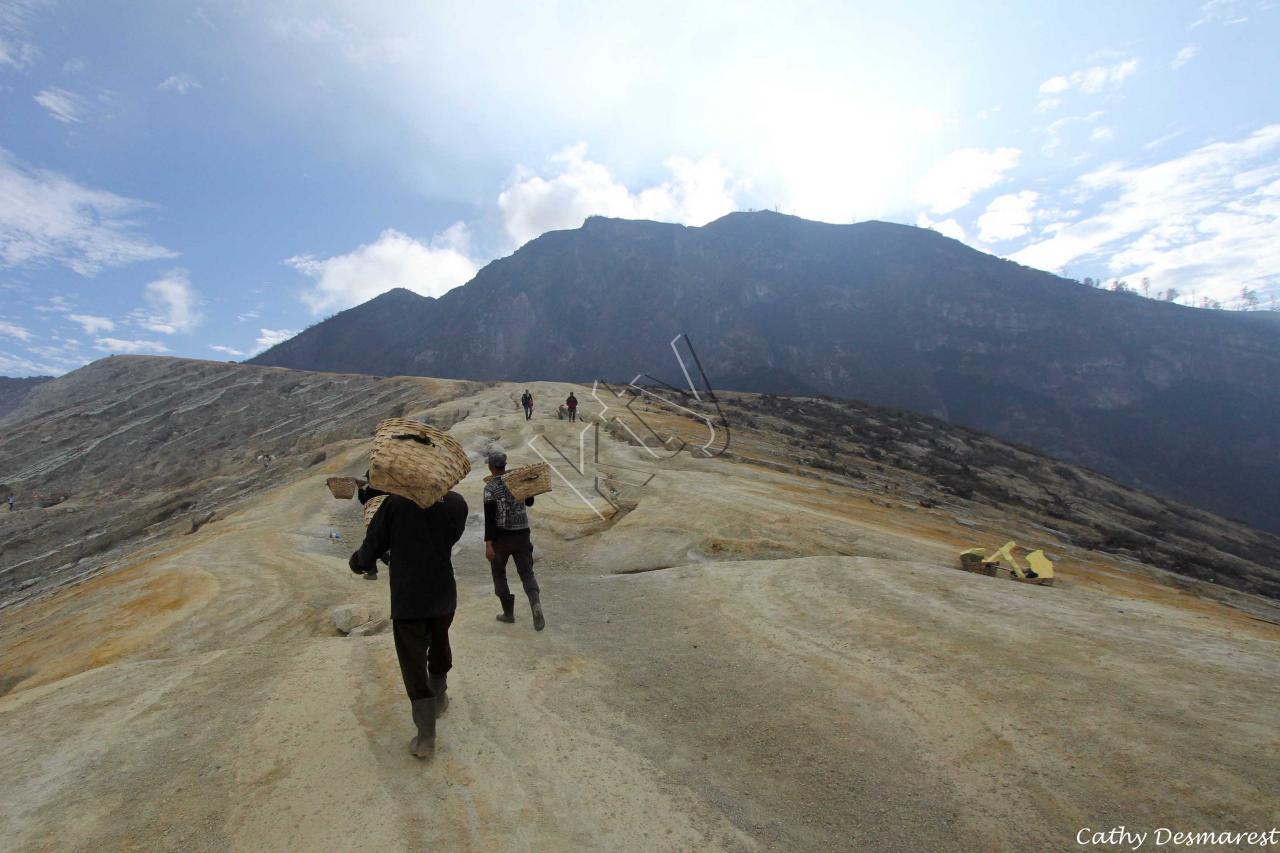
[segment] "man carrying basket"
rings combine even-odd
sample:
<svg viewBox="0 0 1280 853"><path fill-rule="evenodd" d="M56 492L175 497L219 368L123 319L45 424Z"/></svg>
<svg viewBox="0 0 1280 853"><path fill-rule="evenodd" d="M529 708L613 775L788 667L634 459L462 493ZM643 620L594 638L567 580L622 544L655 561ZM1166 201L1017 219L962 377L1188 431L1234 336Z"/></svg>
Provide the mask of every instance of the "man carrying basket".
<svg viewBox="0 0 1280 853"><path fill-rule="evenodd" d="M380 423L375 435L369 479L379 491L388 491L368 525L361 548L350 556L349 566L354 573L365 574L376 569L376 559L390 551L390 590L394 643L417 734L408 747L417 757L429 757L434 752L436 717L448 707L447 676L453 662L448 633L457 607L457 591L451 559L452 548L463 534L468 514L467 502L452 489L471 469L465 453L451 436L424 423L394 418Z"/></svg>
<svg viewBox="0 0 1280 853"><path fill-rule="evenodd" d="M546 625L540 602L540 592L533 569L533 550L526 507L534 505L534 497L528 497L522 502L516 499L502 479L507 463L506 454L500 451L492 451L488 457L488 465L492 476L484 487L483 500L485 516L485 533L486 557L490 563L495 592L501 603L502 613L495 618L501 622L514 623L514 596L509 590L506 566L509 557L514 558L517 571L530 603L535 629L541 631Z"/></svg>

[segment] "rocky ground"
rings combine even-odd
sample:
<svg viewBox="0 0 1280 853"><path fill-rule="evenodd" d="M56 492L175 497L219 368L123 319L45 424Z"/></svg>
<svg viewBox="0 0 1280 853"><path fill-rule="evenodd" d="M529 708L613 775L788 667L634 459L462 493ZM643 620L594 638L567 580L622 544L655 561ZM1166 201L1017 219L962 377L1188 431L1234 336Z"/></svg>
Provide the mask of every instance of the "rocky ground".
<svg viewBox="0 0 1280 853"><path fill-rule="evenodd" d="M546 405L569 386L533 382L539 413L527 423L516 408L521 386L458 387L448 394L424 379L419 391L387 402L448 425L478 463L460 488L474 514L454 559L460 587L450 705L433 761L416 761L404 748L412 731L389 633L344 638L328 615L344 603L387 611L387 584L353 577L344 564L361 531L358 504L329 497L323 478L365 470L368 441L342 436L305 449L325 458L253 489L189 536L176 531L137 542L113 568L0 611L0 756L8 782L0 807L0 836L11 849L605 849L609 850L1070 849L1080 827L1263 829L1279 820L1280 629L1273 603L1084 547L1028 506L1002 514L996 503L944 493L922 506L917 473L873 461L864 478L797 462L764 413L735 431L730 453L712 459L651 453L624 430L602 428L596 464L593 425L559 421ZM549 627L536 634L523 608L514 626L498 624L480 540L481 453L496 441L519 463L559 448L576 462L531 511ZM1057 557L1059 584L1043 588L956 571L957 550L1014 539ZM697 424L651 411L645 419L660 430L696 436ZM593 492L597 473L615 508ZM585 455L573 455L585 427Z"/></svg>
<svg viewBox="0 0 1280 853"><path fill-rule="evenodd" d="M52 384L41 385L4 422L0 435L0 501L14 493L16 511L0 513L0 602L30 596L124 563L138 547L198 528L244 500L321 465L331 441L371 433L378 420L416 405L439 404L472 386L465 382L388 380L365 376L309 373L185 359L118 356L98 361Z"/></svg>

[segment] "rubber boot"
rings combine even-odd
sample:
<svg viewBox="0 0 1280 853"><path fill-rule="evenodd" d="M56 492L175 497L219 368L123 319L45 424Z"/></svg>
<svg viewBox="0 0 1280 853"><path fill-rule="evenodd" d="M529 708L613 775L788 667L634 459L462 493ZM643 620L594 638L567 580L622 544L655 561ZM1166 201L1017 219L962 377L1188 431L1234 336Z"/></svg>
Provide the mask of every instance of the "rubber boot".
<svg viewBox="0 0 1280 853"><path fill-rule="evenodd" d="M505 596L500 596L503 612L496 617L497 621L508 623L514 623L515 619L514 612L515 595L510 594Z"/></svg>
<svg viewBox="0 0 1280 853"><path fill-rule="evenodd" d="M409 745L410 752L420 758L428 758L433 754L435 745L436 711L436 697L427 697L412 702L412 717L418 733L411 741Z"/></svg>
<svg viewBox="0 0 1280 853"><path fill-rule="evenodd" d="M538 592L528 594L535 630L540 631L545 627L545 618L540 603L540 597Z"/></svg>
<svg viewBox="0 0 1280 853"><path fill-rule="evenodd" d="M447 674L428 674L428 684L436 699L436 713L437 717L443 715L447 709L449 702L447 692Z"/></svg>

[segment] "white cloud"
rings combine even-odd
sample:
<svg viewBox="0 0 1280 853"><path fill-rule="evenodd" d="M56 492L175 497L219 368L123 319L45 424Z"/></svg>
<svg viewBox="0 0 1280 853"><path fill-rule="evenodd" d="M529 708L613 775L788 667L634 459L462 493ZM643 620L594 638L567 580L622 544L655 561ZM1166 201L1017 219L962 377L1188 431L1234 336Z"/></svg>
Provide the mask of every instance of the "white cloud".
<svg viewBox="0 0 1280 853"><path fill-rule="evenodd" d="M200 324L202 317L198 310L200 299L190 282L186 270L175 269L146 285L143 296L148 306L147 310L133 312L131 316L138 325L150 331L170 335L180 332L190 332Z"/></svg>
<svg viewBox="0 0 1280 853"><path fill-rule="evenodd" d="M273 28L314 77L334 84L324 103L332 110L334 97L355 98L393 114L398 131L355 139L358 121L335 131L367 156L374 145L407 162L432 186L443 183L439 168L427 169L421 155L423 142L447 155L440 166L509 157L512 150L552 151L568 127L577 139L591 139L592 153L613 169L613 178L634 193L669 177L641 170L676 152L698 159L713 152L734 176L750 176L751 190L732 191L733 209L766 207L831 222L899 214L908 203L920 162L947 150L937 139L961 106L944 87L922 87L914 74L883 75L884 60L876 51L852 50L829 34L865 26L853 4L834 4L821 15L795 15L786 4L754 4L726 31L723 9L713 4L683 3L648 15L585 14L562 5L508 5L499 28L480 3L444 11L433 4L364 4L358 16L329 2L273 7L283 19ZM899 58L918 70L933 61L920 41L918 57ZM543 162L524 160L533 172L549 180ZM521 127L520 140L512 139L511 127ZM473 47L484 43L483 58Z"/></svg>
<svg viewBox="0 0 1280 853"><path fill-rule="evenodd" d="M84 276L92 276L104 269L136 262L171 257L175 254L137 234L135 216L150 206L145 203L81 185L58 173L34 169L18 161L6 149L0 148L0 266L13 267L51 262L61 264Z"/></svg>
<svg viewBox="0 0 1280 853"><path fill-rule="evenodd" d="M49 375L56 375L66 372L67 368L45 362L34 361L27 356L0 350L0 375L13 377L20 376Z"/></svg>
<svg viewBox="0 0 1280 853"><path fill-rule="evenodd" d="M24 342L28 341L32 338L32 334L25 328L10 322L0 320L0 335L8 337L15 338Z"/></svg>
<svg viewBox="0 0 1280 853"><path fill-rule="evenodd" d="M67 313L72 310L72 301L65 296L61 295L57 295L50 298L43 304L35 306L34 310L44 313Z"/></svg>
<svg viewBox="0 0 1280 853"><path fill-rule="evenodd" d="M1200 48L1198 44L1191 43L1181 48L1170 63L1170 68L1176 70L1187 64L1199 54Z"/></svg>
<svg viewBox="0 0 1280 853"><path fill-rule="evenodd" d="M348 253L322 259L311 255L293 256L285 262L316 281L313 288L302 297L314 313L344 309L363 302L391 289L401 287L426 296L439 296L474 277L477 267L468 255L468 233L465 225L459 222L435 237L428 246L392 228L382 232L374 243L360 246Z"/></svg>
<svg viewBox="0 0 1280 853"><path fill-rule="evenodd" d="M262 328L256 342L255 354L261 352L287 340L298 334L297 330L277 330Z"/></svg>
<svg viewBox="0 0 1280 853"><path fill-rule="evenodd" d="M103 352L123 354L131 354L151 352L156 353L163 353L169 351L162 343L146 340L128 340L106 337L108 338L98 338L95 342L95 349Z"/></svg>
<svg viewBox="0 0 1280 853"><path fill-rule="evenodd" d="M515 248L548 231L579 227L588 216L597 215L631 219L649 219L701 226L735 209L734 192L736 185L730 173L714 155L698 161L672 156L664 162L672 176L667 180L634 193L615 179L607 167L586 158L586 143L579 143L552 156L553 174L544 178L521 168L514 180L499 194L498 203L506 231Z"/></svg>
<svg viewBox="0 0 1280 853"><path fill-rule="evenodd" d="M108 318L93 315L79 314L71 314L68 319L80 324L86 334L93 335L103 332L110 332L114 331L116 325L114 321Z"/></svg>
<svg viewBox="0 0 1280 853"><path fill-rule="evenodd" d="M244 352L224 345L210 345L210 349L216 352L237 357L242 356L245 354Z"/></svg>
<svg viewBox="0 0 1280 853"><path fill-rule="evenodd" d="M1070 89L1072 84L1067 77L1059 75L1046 80L1040 85L1039 90L1040 94L1045 95L1055 95L1060 94Z"/></svg>
<svg viewBox="0 0 1280 853"><path fill-rule="evenodd" d="M693 91L698 114L682 119L698 133L665 144L667 150L683 150L693 143L717 154L733 173L750 179L736 182L730 190L734 207L776 207L787 213L832 223L895 214L911 202L910 193L922 161L936 153L938 131L946 125L945 108L916 92L896 96L883 85L872 82L876 72L841 74L830 68L805 67L806 63L783 61L767 49L758 56L741 56L731 69L720 61L714 71L703 72L707 56L702 51L687 72L689 79L672 79L669 92ZM670 123L668 105L657 105L647 124L663 128ZM637 56L638 67L653 67L650 61Z"/></svg>
<svg viewBox="0 0 1280 853"><path fill-rule="evenodd" d="M1024 190L1017 193L1002 195L992 200L982 215L978 218L979 240L985 243L999 242L1014 239L1028 232L1030 224L1034 217L1034 209L1039 197L1038 192Z"/></svg>
<svg viewBox="0 0 1280 853"><path fill-rule="evenodd" d="M1106 262L1113 275L1135 278L1148 277L1160 291L1173 286L1182 292L1228 300L1246 285L1263 291L1280 288L1280 126L1272 123L1237 141L1209 143L1180 157L1149 165L1133 166L1114 164L1082 176L1067 192L1082 201L1094 201L1095 213L1071 218L1051 236L1024 247L1009 257L1022 264L1060 272L1075 262Z"/></svg>
<svg viewBox="0 0 1280 853"><path fill-rule="evenodd" d="M201 84L186 73L179 73L170 76L160 83L157 88L161 91L167 91L174 92L180 95L185 95L197 88L201 88Z"/></svg>
<svg viewBox="0 0 1280 853"><path fill-rule="evenodd" d="M964 242L967 238L964 228L953 218L937 222L933 221L923 212L918 215L916 224L920 227L931 229L947 237Z"/></svg>
<svg viewBox="0 0 1280 853"><path fill-rule="evenodd" d="M84 98L72 92L55 86L45 89L34 95L33 99L49 113L52 118L64 123L77 123L83 120L87 104Z"/></svg>
<svg viewBox="0 0 1280 853"><path fill-rule="evenodd" d="M1052 121L1045 129L1046 141L1040 152L1045 156L1051 156L1062 145L1064 135L1068 133L1073 125L1091 125L1097 122L1105 113L1100 110L1084 115L1065 116Z"/></svg>
<svg viewBox="0 0 1280 853"><path fill-rule="evenodd" d="M251 310L237 314L237 321L244 322L259 318L260 314L257 310Z"/></svg>
<svg viewBox="0 0 1280 853"><path fill-rule="evenodd" d="M1239 12L1240 0L1208 0L1199 7L1201 16L1187 28L1194 29L1204 24L1217 23L1225 26L1236 25L1246 22L1248 18ZM1268 4L1262 3L1259 8L1266 9Z"/></svg>
<svg viewBox="0 0 1280 853"><path fill-rule="evenodd" d="M39 50L31 43L14 43L0 36L0 67L7 66L16 69L23 69L33 64L40 55Z"/></svg>
<svg viewBox="0 0 1280 853"><path fill-rule="evenodd" d="M0 68L6 67L17 70L29 67L40 57L40 51L36 46L28 41L30 25L36 13L44 3L39 0L3 0L0 4Z"/></svg>
<svg viewBox="0 0 1280 853"><path fill-rule="evenodd" d="M1061 103L1062 96L1073 90L1086 94L1097 94L1116 87L1138 69L1139 61L1135 58L1130 58L1111 65L1101 65L1075 71L1067 75L1059 75L1046 79L1039 87L1040 100L1038 109L1047 110L1055 108Z"/></svg>
<svg viewBox="0 0 1280 853"><path fill-rule="evenodd" d="M59 341L57 345L47 345L27 346L21 357L12 353L0 354L0 374L15 375L9 368L12 363L21 373L59 375L84 364L89 360L79 349L79 343L73 340L61 339L51 334L51 340Z"/></svg>
<svg viewBox="0 0 1280 853"><path fill-rule="evenodd" d="M967 148L954 151L942 158L926 173L917 186L916 199L928 206L934 214L945 214L967 206L974 195L1001 182L1005 173L1016 167L1022 151L1015 148Z"/></svg>
<svg viewBox="0 0 1280 853"><path fill-rule="evenodd" d="M1114 128L1107 126L1100 126L1095 128L1091 131L1089 139L1093 142L1100 142L1113 140L1115 136Z"/></svg>
<svg viewBox="0 0 1280 853"><path fill-rule="evenodd" d="M1191 129L1187 127L1183 127L1152 140L1146 143L1142 146L1144 150L1151 151L1163 146L1173 140L1186 134Z"/></svg>

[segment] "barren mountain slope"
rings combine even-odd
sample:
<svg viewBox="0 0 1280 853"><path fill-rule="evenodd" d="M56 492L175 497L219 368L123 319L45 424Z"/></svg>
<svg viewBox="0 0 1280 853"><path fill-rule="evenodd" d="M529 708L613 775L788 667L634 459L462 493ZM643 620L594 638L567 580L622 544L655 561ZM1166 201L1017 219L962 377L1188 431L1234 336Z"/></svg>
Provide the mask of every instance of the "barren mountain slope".
<svg viewBox="0 0 1280 853"><path fill-rule="evenodd" d="M435 299L396 289L330 318L253 358L259 364L315 370L506 380L535 376L561 380L629 380L641 369L669 382L679 379L667 342L686 332L697 346L701 363L720 388L796 395L823 393L936 416L1109 474L1119 480L1280 534L1280 327L1242 312L1202 310L1089 287L987 254L926 229L877 221L834 225L758 210L730 214L701 227L590 217L581 228L549 232L484 267L469 283Z"/></svg>
<svg viewBox="0 0 1280 853"><path fill-rule="evenodd" d="M0 627L0 760L9 770L0 834L13 849L699 849L1067 849L1082 826L1269 828L1274 819L1280 627L1197 594L1208 586L1058 540L1033 505L1003 516L994 503L943 496L951 504L920 506L918 473L872 467L863 478L801 465L762 414L733 433L732 458L661 457L600 429L600 465L592 464L594 427L557 420L544 402L563 398L569 386L531 382L541 408L530 423L517 412L519 386L498 385L409 411L447 424L475 458L495 439L520 463L555 445L575 460L580 428L587 428L583 474L569 468L531 512L549 626L535 634L523 609L515 626L499 625L480 542L481 466L459 487L474 515L454 558L460 587L451 696L435 759L423 764L404 750L411 728L389 634L340 638L326 615L334 605L357 601L386 610L387 583L355 579L344 563L361 530L358 505L329 498L324 476L364 471L367 440L330 441L323 461L257 493L193 535L152 538L118 569L6 611ZM1059 559L1059 586L1035 587L955 571L956 550L1009 539L1047 548ZM596 472L638 484L607 490L620 512L591 495ZM1268 600L1216 588L1215 594L1273 620ZM650 424L689 429L658 412L646 412ZM441 398L426 379L419 398Z"/></svg>
<svg viewBox="0 0 1280 853"><path fill-rule="evenodd" d="M120 356L104 359L39 388L6 421L0 436L0 490L17 494L17 511L0 513L0 603L22 590L29 593L118 563L138 542L189 530L245 497L293 477L324 460L324 447L336 439L369 435L377 421L413 405L449 399L470 386L467 382L382 380L366 376L309 373L185 359Z"/></svg>
<svg viewBox="0 0 1280 853"><path fill-rule="evenodd" d="M28 395L40 385L51 380L49 376L16 378L0 377L0 418L2 418L21 405Z"/></svg>

